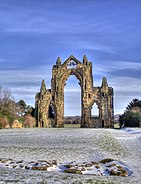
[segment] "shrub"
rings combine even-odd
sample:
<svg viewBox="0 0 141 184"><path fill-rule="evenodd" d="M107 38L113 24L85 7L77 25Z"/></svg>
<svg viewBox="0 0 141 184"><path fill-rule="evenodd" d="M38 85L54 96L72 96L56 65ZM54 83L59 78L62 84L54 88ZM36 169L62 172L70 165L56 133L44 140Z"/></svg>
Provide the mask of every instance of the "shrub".
<svg viewBox="0 0 141 184"><path fill-rule="evenodd" d="M119 118L119 121L122 127L123 124L125 127L139 127L140 125L141 118L141 114L139 113L134 112L130 111L125 112L123 115L122 114Z"/></svg>
<svg viewBox="0 0 141 184"><path fill-rule="evenodd" d="M0 129L5 128L7 127L5 126L9 126L9 122L7 118L5 117L1 118L0 119Z"/></svg>
<svg viewBox="0 0 141 184"><path fill-rule="evenodd" d="M24 127L27 128L35 127L36 123L36 122L35 118L30 115L31 114L27 114L24 116L25 120L23 124Z"/></svg>
<svg viewBox="0 0 141 184"><path fill-rule="evenodd" d="M127 106L125 111L124 114L119 117L119 122L121 126L130 127L139 127L141 122L141 100L137 99L133 99Z"/></svg>

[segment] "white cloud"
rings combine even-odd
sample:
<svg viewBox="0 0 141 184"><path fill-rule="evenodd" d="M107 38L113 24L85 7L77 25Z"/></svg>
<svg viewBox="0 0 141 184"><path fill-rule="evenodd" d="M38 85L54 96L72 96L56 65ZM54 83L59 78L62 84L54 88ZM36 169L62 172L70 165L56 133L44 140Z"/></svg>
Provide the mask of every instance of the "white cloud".
<svg viewBox="0 0 141 184"><path fill-rule="evenodd" d="M0 73L0 83L6 85L6 83L12 83L12 82L16 83L21 82L19 83L25 82L23 83L34 82L38 82L42 80L43 79L47 80L51 78L51 66L47 65L41 65L41 66L29 68L27 70L21 69L23 70L14 69L8 70L10 69L6 70L1 70Z"/></svg>
<svg viewBox="0 0 141 184"><path fill-rule="evenodd" d="M121 61L116 60L114 61L113 59L111 64L111 60L109 64L109 61L103 61L103 64L94 64L95 68L94 66L94 71L92 71L96 74L99 74L99 71L102 75L104 73L116 71L118 70L129 69L141 70L141 63L132 62L128 61L124 61L120 60ZM108 64L105 64L106 63Z"/></svg>
<svg viewBox="0 0 141 184"><path fill-rule="evenodd" d="M114 89L114 99L115 109L115 113L123 113L127 105L132 99L137 98L141 99L141 93L140 95L141 89L141 79L137 79L130 77L125 77L115 76L117 77L112 77L110 80L111 85Z"/></svg>

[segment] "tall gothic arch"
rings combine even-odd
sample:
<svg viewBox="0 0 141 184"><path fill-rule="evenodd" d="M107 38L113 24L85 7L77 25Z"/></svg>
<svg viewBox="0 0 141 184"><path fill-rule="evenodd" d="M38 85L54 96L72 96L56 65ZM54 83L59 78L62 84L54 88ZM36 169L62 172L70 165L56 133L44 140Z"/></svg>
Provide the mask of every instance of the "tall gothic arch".
<svg viewBox="0 0 141 184"><path fill-rule="evenodd" d="M75 75L79 82L81 89L81 127L96 128L112 128L114 123L113 99L113 88L108 86L106 78L104 76L103 78L101 87L93 87L92 64L92 62L89 62L86 56L83 57L83 62L81 62L71 55L62 65L61 60L58 56L57 62L56 60L56 65L53 65L52 72L51 89L46 89L45 81L43 79L40 91L36 94L35 101L35 108L37 124L37 127L57 127L59 128L64 127L64 87L67 80L70 75ZM94 103L96 103L98 107L99 111L99 119L97 120L93 119L91 115L91 110ZM54 114L50 117L48 112L51 107Z"/></svg>

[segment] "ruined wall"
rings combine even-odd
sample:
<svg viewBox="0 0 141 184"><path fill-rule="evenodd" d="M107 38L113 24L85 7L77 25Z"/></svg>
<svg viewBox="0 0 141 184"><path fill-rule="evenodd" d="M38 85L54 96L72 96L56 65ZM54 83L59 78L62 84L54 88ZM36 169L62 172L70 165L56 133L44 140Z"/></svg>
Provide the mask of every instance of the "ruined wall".
<svg viewBox="0 0 141 184"><path fill-rule="evenodd" d="M57 64L53 66L52 71L51 89L46 89L46 85L43 79L40 92L36 94L35 105L37 124L38 127L64 127L64 87L67 80L70 75L75 75L79 82L81 89L81 105L82 103L81 110L82 110L81 115L81 127L87 127L91 128L98 127L103 127L109 128L113 127L113 92L113 88L109 87L108 86L106 78L103 78L101 87L93 87L92 65L91 61L90 63L85 55L82 62L78 61L74 56L70 56L62 65L60 58L57 59L56 63ZM99 120L94 120L91 115L91 110L94 103L96 103L98 107L99 111ZM49 118L49 108L51 104L54 110L54 118Z"/></svg>

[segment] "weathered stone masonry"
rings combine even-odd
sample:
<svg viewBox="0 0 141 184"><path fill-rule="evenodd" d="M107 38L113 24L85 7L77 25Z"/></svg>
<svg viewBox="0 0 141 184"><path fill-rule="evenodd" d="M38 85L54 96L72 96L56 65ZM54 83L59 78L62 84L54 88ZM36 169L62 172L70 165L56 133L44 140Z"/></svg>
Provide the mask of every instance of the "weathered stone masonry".
<svg viewBox="0 0 141 184"><path fill-rule="evenodd" d="M114 123L113 99L113 88L108 86L107 81L105 77L103 78L101 87L93 87L92 64L92 62L89 62L86 56L84 55L82 63L73 56L70 56L62 65L59 56L56 62L56 65L53 65L52 72L51 89L47 89L43 79L40 91L37 93L35 99L35 108L37 124L37 127L56 127L61 128L59 127L64 127L64 87L67 80L70 75L75 75L79 82L81 89L81 127L96 128L112 128ZM99 111L99 119L94 119L91 115L91 110L94 103L96 103L98 107ZM52 116L50 116L49 109L50 107L54 112Z"/></svg>

